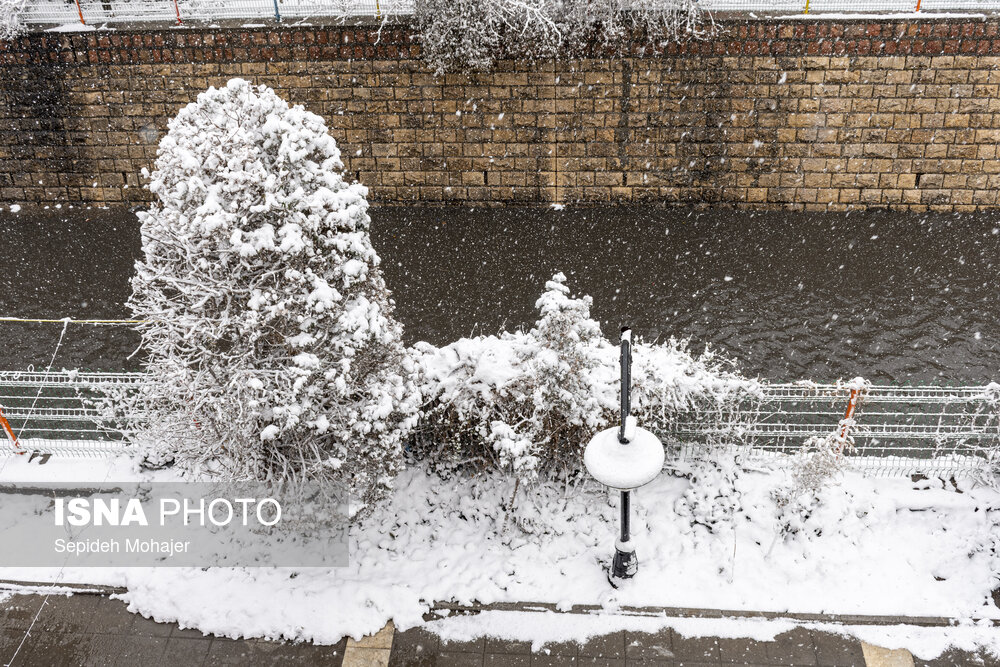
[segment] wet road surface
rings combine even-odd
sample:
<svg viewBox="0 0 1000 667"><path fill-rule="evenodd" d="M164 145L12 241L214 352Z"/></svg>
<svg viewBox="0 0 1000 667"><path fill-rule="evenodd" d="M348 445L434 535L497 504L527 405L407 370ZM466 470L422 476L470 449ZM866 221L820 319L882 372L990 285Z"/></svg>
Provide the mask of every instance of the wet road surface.
<svg viewBox="0 0 1000 667"><path fill-rule="evenodd" d="M966 215L875 212L846 214L754 213L722 210L699 213L683 209L542 209L386 208L372 209L373 238L409 342L423 339L440 345L460 336L531 325L535 317L534 304L546 280L556 271L566 272L571 289L594 297L593 313L610 336L626 321L646 338L690 337L695 350L707 344L735 360L745 374L784 381L806 378L825 381L862 375L874 381L905 383L978 384L1000 379L1000 292L995 281L1000 258L1000 214L982 213ZM123 318L133 263L141 251L135 215L124 211L70 210L0 214L5 261L0 276L0 315L28 317ZM112 370L139 368L138 338L126 329L69 327L54 366ZM58 341L62 325L1 323L0 369L46 366Z"/></svg>

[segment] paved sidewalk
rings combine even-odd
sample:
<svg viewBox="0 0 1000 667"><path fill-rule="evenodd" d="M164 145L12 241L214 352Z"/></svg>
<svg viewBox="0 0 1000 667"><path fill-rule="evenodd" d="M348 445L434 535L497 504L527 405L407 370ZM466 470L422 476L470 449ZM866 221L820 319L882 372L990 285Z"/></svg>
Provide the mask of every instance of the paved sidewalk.
<svg viewBox="0 0 1000 667"><path fill-rule="evenodd" d="M685 638L668 629L656 634L620 632L592 639L582 646L573 643L548 645L533 654L528 644L483 638L470 643L446 644L422 628L395 634L389 667L557 667L580 666L609 667L715 667L723 665L838 667L941 667L981 665L985 667L998 667L1000 661L966 653L954 653L930 662L915 660L905 651L888 651L869 646L867 652L860 642L837 635L798 629L780 635L770 642L759 642L748 639Z"/></svg>
<svg viewBox="0 0 1000 667"><path fill-rule="evenodd" d="M135 667L219 665L289 665L296 664L341 667L346 641L330 646L206 637L200 631L182 630L175 624L157 623L127 611L125 603L99 595L85 594L70 596L17 595L0 604L0 667L31 667L120 666Z"/></svg>
<svg viewBox="0 0 1000 667"><path fill-rule="evenodd" d="M127 611L123 603L101 595L86 594L71 596L16 595L0 604L0 667L10 667L119 666L309 665L343 667L560 667L575 666L612 667L702 667L726 665L836 667L1000 667L1000 659L954 651L930 662L915 660L905 651L891 652L836 635L796 628L767 643L745 639L685 638L668 629L656 634L620 632L592 639L582 646L572 643L548 645L533 653L525 643L482 638L466 643L443 643L433 634L421 628L396 633L391 624L376 635L357 642L344 640L333 646L205 637L199 631L182 630L175 624L159 624Z"/></svg>

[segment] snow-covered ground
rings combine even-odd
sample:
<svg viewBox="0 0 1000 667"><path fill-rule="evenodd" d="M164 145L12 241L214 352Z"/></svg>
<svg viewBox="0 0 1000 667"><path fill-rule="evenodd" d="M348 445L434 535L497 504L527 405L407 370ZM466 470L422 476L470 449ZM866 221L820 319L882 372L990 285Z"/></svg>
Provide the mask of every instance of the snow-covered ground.
<svg viewBox="0 0 1000 667"><path fill-rule="evenodd" d="M1000 635L988 620L1000 618L989 594L997 584L996 537L1000 514L1000 494L986 486L933 480L867 479L851 471L821 493L821 502L796 535L780 539L772 490L789 482L780 470L745 472L735 479L736 503L712 516L714 532L692 524L688 478L666 474L635 494L633 532L640 563L639 577L617 592L608 585L603 568L612 552L617 518L616 495L586 484L572 489L544 483L518 493L514 512L504 512L512 491L512 480L491 475L444 479L416 464L399 475L392 500L351 533L351 565L337 569L55 569L11 568L0 570L0 579L121 585L131 610L160 621L172 621L210 633L236 637L281 637L326 642L375 632L391 619L402 629L423 623L422 616L435 601L494 603L510 601L602 606L607 612L595 620L594 615L514 615L496 612L435 622L431 628L445 636L492 634L541 642L581 638L622 628L642 630L670 625L683 634L766 637L788 630L790 621L701 620L615 615L621 607L686 607L763 611L951 617L964 622L953 628L879 628L879 638L929 658L952 644L968 649L980 644L1000 651ZM54 460L42 467L8 459L0 480L56 479L122 479L131 473L123 460L107 466ZM815 626L865 637L871 629Z"/></svg>

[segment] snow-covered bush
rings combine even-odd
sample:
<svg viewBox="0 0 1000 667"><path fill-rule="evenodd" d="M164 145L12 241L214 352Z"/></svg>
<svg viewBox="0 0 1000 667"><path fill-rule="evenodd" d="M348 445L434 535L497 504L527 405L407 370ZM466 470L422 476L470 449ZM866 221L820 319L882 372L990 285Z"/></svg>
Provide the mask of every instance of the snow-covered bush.
<svg viewBox="0 0 1000 667"><path fill-rule="evenodd" d="M529 332L505 333L500 336L461 340L441 349L418 343L422 375L421 390L427 403L423 442L436 451L431 455L445 463L490 462L513 473L520 479L532 479L541 471L565 472L574 469L589 435L605 426L612 406L606 384L611 379L599 371L608 344L601 336L598 323L589 317L590 297L572 298L561 273L546 284L546 290L536 304L541 317Z"/></svg>
<svg viewBox="0 0 1000 667"><path fill-rule="evenodd" d="M675 504L677 516L686 518L692 527L699 527L716 534L731 530L734 518L740 508L741 493L738 488L738 480L744 470L737 454L728 449L721 448L706 451L704 456L694 461L687 475L691 484Z"/></svg>
<svg viewBox="0 0 1000 667"><path fill-rule="evenodd" d="M25 26L23 22L23 13L28 0L0 0L0 41L11 40L20 35L25 31Z"/></svg>
<svg viewBox="0 0 1000 667"><path fill-rule="evenodd" d="M561 46L577 49L591 42L604 49L620 50L634 38L641 38L651 46L686 36L699 37L703 35L703 10L696 0L535 0L415 0L414 17L424 57L438 72L468 68L484 69L492 66L497 59L514 54L519 58L552 56Z"/></svg>
<svg viewBox="0 0 1000 667"><path fill-rule="evenodd" d="M463 68L488 69L505 49L514 44L532 44L535 55L548 55L561 38L558 29L550 15L551 0L415 0L414 19L420 38L422 55L439 73Z"/></svg>
<svg viewBox="0 0 1000 667"><path fill-rule="evenodd" d="M849 430L856 424L852 415L841 420L835 430L826 436L815 436L807 439L798 453L792 458L790 467L791 483L785 486L776 488L772 494L777 513L780 537L786 538L806 531L808 522L822 501L824 490L828 489L848 468L844 453L854 449L854 442ZM860 377L843 384L843 388L859 394L855 408L860 404L861 397L870 388L870 383ZM819 526L813 530L822 530Z"/></svg>
<svg viewBox="0 0 1000 667"><path fill-rule="evenodd" d="M423 343L416 346L426 413L417 436L417 452L442 466L500 467L527 481L542 473L557 477L579 471L584 447L595 432L617 422L619 405L619 347L601 336L598 323L590 317L590 297L571 298L563 274L555 275L536 304L541 316L531 331L463 339L439 349ZM711 354L697 360L688 353L685 344L672 340L664 344L637 343L633 348L633 402L640 424L655 431L664 431L679 414L697 410L722 411L721 405L755 389L756 384L724 370Z"/></svg>
<svg viewBox="0 0 1000 667"><path fill-rule="evenodd" d="M136 437L152 446L150 454L201 467L220 468L233 477L272 480L311 480L335 482L350 490L358 508L367 508L384 496L401 464L402 443L415 422L419 401L413 381L412 368L370 238L365 186L343 181L340 152L321 117L281 100L271 89L236 78L220 89L211 88L176 115L160 145L149 188L159 201L140 216L144 257L137 263L130 306L140 325L150 378L132 404L145 412L148 427Z"/></svg>

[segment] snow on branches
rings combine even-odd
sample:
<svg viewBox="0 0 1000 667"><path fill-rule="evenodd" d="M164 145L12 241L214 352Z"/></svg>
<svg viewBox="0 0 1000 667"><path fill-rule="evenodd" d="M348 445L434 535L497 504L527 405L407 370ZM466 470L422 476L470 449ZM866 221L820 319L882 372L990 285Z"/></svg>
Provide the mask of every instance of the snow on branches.
<svg viewBox="0 0 1000 667"><path fill-rule="evenodd" d="M702 36L703 10L696 0L537 0L416 0L414 15L424 57L438 73L468 68L487 69L505 53L538 58L551 57L560 47L579 48L593 42L603 48L620 48L621 44L640 34L651 47L666 41Z"/></svg>
<svg viewBox="0 0 1000 667"><path fill-rule="evenodd" d="M521 480L531 481L543 473L556 477L577 472L581 468L583 449L594 433L618 420L619 392L618 347L602 337L598 323L590 317L591 297L572 298L561 273L545 284L545 291L536 304L541 316L531 331L462 339L440 349L423 343L416 346L421 375L421 391L425 400L425 415L417 434L417 453L441 466L500 467ZM682 412L706 410L721 414L723 405L757 386L727 371L710 355L693 359L683 343L672 340L662 344L637 343L633 348L633 402L638 419L648 428L660 431Z"/></svg>
<svg viewBox="0 0 1000 667"><path fill-rule="evenodd" d="M25 28L23 21L23 13L28 0L0 0L0 41L11 40L20 35L24 32Z"/></svg>
<svg viewBox="0 0 1000 667"><path fill-rule="evenodd" d="M360 508L368 508L386 494L401 463L402 442L415 422L419 401L413 381L412 364L401 342L401 327L392 317L393 307L370 238L365 186L343 181L341 155L322 118L298 106L291 107L270 89L233 78L223 89L210 88L174 117L161 144L149 187L159 202L140 216L144 257L138 263L129 304L140 325L150 379L134 402L146 412L148 427L139 438L154 445L148 456L172 459L194 467L222 469L231 477L283 481L326 481L344 485Z"/></svg>

